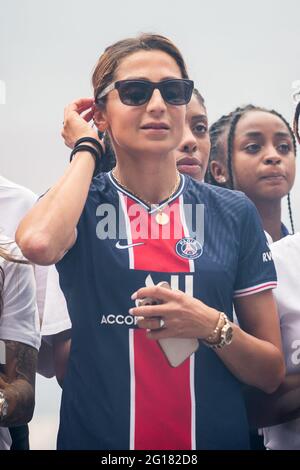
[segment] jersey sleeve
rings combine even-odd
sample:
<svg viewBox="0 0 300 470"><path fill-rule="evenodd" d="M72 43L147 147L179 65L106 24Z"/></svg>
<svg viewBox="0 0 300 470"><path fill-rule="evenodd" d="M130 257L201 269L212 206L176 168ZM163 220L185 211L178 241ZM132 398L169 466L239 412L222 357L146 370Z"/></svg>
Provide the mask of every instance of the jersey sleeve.
<svg viewBox="0 0 300 470"><path fill-rule="evenodd" d="M249 199L245 197L245 201L244 212L241 216L241 229L240 248L238 262L238 266L233 295L235 298L253 294L269 289L275 288L277 284L277 280L276 273L269 245L262 227L259 215L254 205Z"/></svg>

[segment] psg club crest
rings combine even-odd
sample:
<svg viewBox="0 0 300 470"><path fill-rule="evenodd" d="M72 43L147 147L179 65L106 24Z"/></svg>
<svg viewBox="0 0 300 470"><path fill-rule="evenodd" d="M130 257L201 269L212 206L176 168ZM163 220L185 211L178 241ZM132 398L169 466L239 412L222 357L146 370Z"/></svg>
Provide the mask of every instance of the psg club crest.
<svg viewBox="0 0 300 470"><path fill-rule="evenodd" d="M185 237L178 241L176 245L176 252L180 257L188 259L195 259L201 256L203 252L203 248L199 242L196 239L192 238Z"/></svg>

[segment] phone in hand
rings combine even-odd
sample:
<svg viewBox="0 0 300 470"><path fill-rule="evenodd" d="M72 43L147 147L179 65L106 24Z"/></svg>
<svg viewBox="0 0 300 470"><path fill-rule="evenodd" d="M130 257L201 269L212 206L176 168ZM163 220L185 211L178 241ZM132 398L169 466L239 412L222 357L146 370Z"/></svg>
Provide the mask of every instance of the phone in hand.
<svg viewBox="0 0 300 470"><path fill-rule="evenodd" d="M197 338L183 338L172 337L168 338L162 338L157 341L161 349L164 353L171 367L177 367L180 365L197 350L199 346L199 342ZM137 306L146 305L157 305L161 303L160 299L155 299L147 297L143 299L137 299L136 304ZM157 284L158 286L166 288L171 289L170 284L164 281Z"/></svg>

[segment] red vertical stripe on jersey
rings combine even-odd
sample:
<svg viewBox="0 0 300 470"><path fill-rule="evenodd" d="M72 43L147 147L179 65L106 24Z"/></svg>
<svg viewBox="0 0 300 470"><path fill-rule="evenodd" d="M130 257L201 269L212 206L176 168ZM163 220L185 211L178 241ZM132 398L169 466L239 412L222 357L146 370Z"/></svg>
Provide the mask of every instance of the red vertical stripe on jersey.
<svg viewBox="0 0 300 470"><path fill-rule="evenodd" d="M157 342L147 338L144 330L134 330L134 337L135 409L134 449L152 449L156 450L179 449L187 450L191 448L192 439L191 430L192 426L190 378L190 360L186 360L180 367L173 368L169 365ZM189 261L176 254L176 242L185 236L180 218L179 203L179 198L171 204L170 219L170 237L164 238L166 226L158 226L155 221L155 214L150 215L139 205L140 212L138 216L141 222L139 228L135 212L134 201L127 197L127 209L130 222L132 243L144 242L144 244L133 248L134 252L134 269L172 273L183 272L189 272ZM159 239L149 237L152 223ZM140 227L148 225L148 233L139 233Z"/></svg>

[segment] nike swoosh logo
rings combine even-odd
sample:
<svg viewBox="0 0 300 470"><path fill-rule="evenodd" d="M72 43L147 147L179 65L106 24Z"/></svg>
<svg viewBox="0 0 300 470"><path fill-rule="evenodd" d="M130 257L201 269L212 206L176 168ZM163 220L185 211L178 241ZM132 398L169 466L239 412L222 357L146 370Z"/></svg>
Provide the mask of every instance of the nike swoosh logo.
<svg viewBox="0 0 300 470"><path fill-rule="evenodd" d="M126 249L136 246L144 245L146 243L142 242L134 243L126 245L122 245L121 246L120 241L118 241L115 246L116 248L121 249Z"/></svg>

